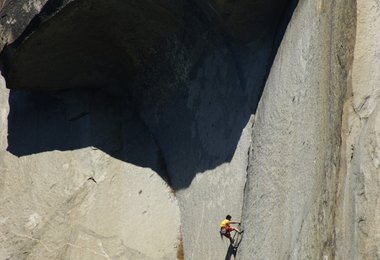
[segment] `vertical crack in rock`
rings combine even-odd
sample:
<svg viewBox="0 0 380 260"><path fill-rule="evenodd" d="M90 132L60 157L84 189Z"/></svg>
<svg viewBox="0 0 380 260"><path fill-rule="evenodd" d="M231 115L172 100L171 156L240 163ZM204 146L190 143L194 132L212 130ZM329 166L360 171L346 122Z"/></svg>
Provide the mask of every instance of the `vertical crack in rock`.
<svg viewBox="0 0 380 260"><path fill-rule="evenodd" d="M378 168L373 164L376 159L373 149L379 142L377 135L378 130L379 106L377 88L378 90L378 80L373 69L379 66L378 56L372 54L376 53L379 38L377 34L369 34L369 32L378 31L380 24L378 17L379 10L377 1L356 1L356 11L355 51L351 69L351 78L342 116L343 126L341 134L343 143L341 153L341 166L338 199L338 206L336 228L337 258L348 259L379 259L379 218L378 186L379 179Z"/></svg>
<svg viewBox="0 0 380 260"><path fill-rule="evenodd" d="M340 153L336 171L335 184L335 189L333 217L333 232L334 246L333 257L340 259L350 258L351 257L355 258L356 253L352 243L354 238L349 233L351 232L349 226L351 221L352 213L349 208L350 203L356 203L352 201L348 202L353 198L347 192L351 189L350 184L351 175L348 165L351 163L353 154L352 150L353 146L349 144L347 136L347 131L352 132L347 129L349 120L347 118L347 107L351 105L352 87L352 71L354 59L354 51L356 43L357 25L357 8L356 1L348 1L349 8L346 8L341 23L346 24L347 31L341 31L341 42L337 43L335 51L338 63L342 73L342 78L345 79L346 91L343 96L344 102L342 106L341 118L340 149ZM352 153L347 158L345 153Z"/></svg>
<svg viewBox="0 0 380 260"><path fill-rule="evenodd" d="M249 174L245 192L244 205L245 238L241 246L241 258L305 258L313 256L330 259L335 256L335 222L337 175L339 164L340 136L343 101L349 79L348 75L353 49L352 31L355 27L352 22L355 1L321 1L317 2L303 2L298 5L289 27L275 59L261 100L256 114ZM336 52L347 53L347 56L336 57ZM300 114L299 103L304 114ZM316 66L324 69L315 70ZM296 95L298 103L294 103ZM343 44L345 50L340 50Z"/></svg>
<svg viewBox="0 0 380 260"><path fill-rule="evenodd" d="M274 1L231 0L161 1L74 0L0 1L0 39L2 72L10 89L8 124L8 140L3 140L1 189L6 191L1 206L0 231L9 235L4 242L5 256L49 258L55 245L68 238L61 257L85 251L99 252L103 257L163 258L219 259L225 255L223 245L214 243L214 224L228 209L241 216L246 234L239 250L240 259L309 259L377 259L379 255L379 192L378 75L378 32L380 27L379 0L301 1L292 0ZM148 232L167 223L168 215L179 229L178 210L181 210L182 234L168 228L150 233L154 242L165 242L168 236L173 243L152 249L154 243L146 247L147 235L124 242L102 232L118 233L127 223L123 222L125 216L136 217ZM256 116L249 146L243 131L252 113ZM95 190L78 196L77 189L85 182ZM225 181L232 176L241 185L238 189ZM27 231L32 227L33 235L15 232L14 227ZM87 170L99 166L97 175L89 175ZM172 190L173 196L162 181L154 172L158 173ZM170 246L168 254L154 255ZM159 214L160 220L149 218L150 214ZM100 231L83 228L91 224ZM40 214L48 221L39 223ZM68 226L74 231L70 234L65 233ZM113 254L105 254L108 245ZM151 184L151 194L144 189ZM178 249L170 247L179 241Z"/></svg>
<svg viewBox="0 0 380 260"><path fill-rule="evenodd" d="M177 252L181 256L181 245L176 249L166 244L178 239L177 227L181 226L184 258L192 255L194 259L219 259L225 255L223 245L212 243L215 227L209 223L219 221L226 211L233 211L234 216L242 215L244 193L249 190L247 160L246 156L251 157L251 140L246 133L254 128L249 121L251 114L255 112L267 75L268 67L272 62L292 11L291 0L273 1L187 1L49 0L30 23L31 13L15 28L8 26L14 35L4 30L1 44L6 46L1 54L3 74L11 91L9 99L10 105L7 154L11 159L21 155L24 163L20 168L45 162L46 166L37 172L38 166L29 172L39 185L30 187L32 193L49 201L49 208L45 202L34 202L47 212L65 195L69 194L79 179L97 188L86 199L75 204L73 210L63 208L61 214L70 211L70 220L57 221L58 231L47 229L43 236L53 242L65 234L66 225L91 225L96 233L116 233L122 237L122 243L116 239L104 241L82 230L73 233L76 247L67 246L65 256L81 254L79 248L110 249L109 256L130 256L125 248L138 249L130 259L144 259L146 251L154 258L172 259ZM130 239L124 236L125 215L136 220L146 232ZM17 202L32 211L38 211L27 199ZM88 167L98 169L96 173L80 178ZM66 176L62 183L49 183L59 175ZM36 246L34 254L44 256L43 248ZM175 197L167 191L167 187L154 172L158 173L170 188ZM175 223L175 228L158 230L168 224ZM225 181L232 176L237 185L233 186ZM157 213L159 224L149 217ZM194 223L198 224L199 232L194 233ZM147 239L154 239L157 243L146 243ZM150 187L152 193L145 192L145 186ZM181 209L181 224L177 218ZM55 156L56 161L45 158ZM21 217L28 218L23 211ZM6 8L0 14L11 10ZM144 183L144 188L136 187ZM45 199L44 194L52 195Z"/></svg>
<svg viewBox="0 0 380 260"><path fill-rule="evenodd" d="M248 181L247 181L249 177L249 172L250 172L249 168L251 164L250 162L251 160L251 156L252 142L252 138L254 130L255 120L254 115L251 117L253 117L252 122L250 126L251 132L251 138L249 147L247 151L247 162L245 180L243 192L244 194L246 193L248 189L247 188ZM244 208L245 203L244 202L245 196L243 196L243 200L242 207L241 216L243 216ZM242 218L242 224L244 223Z"/></svg>

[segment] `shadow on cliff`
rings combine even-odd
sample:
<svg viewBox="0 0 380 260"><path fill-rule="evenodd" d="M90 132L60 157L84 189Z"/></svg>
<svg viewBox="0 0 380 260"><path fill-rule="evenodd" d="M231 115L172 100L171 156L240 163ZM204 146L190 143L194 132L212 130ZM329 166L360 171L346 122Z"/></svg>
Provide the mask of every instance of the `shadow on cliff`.
<svg viewBox="0 0 380 260"><path fill-rule="evenodd" d="M231 245L230 245L227 251L227 253L225 259L225 260L229 260L234 259L236 258L237 250L237 248L236 248Z"/></svg>
<svg viewBox="0 0 380 260"><path fill-rule="evenodd" d="M233 238L235 240L234 245L230 244L227 251L225 258L225 260L237 259L236 258L237 252L241 242L242 242L243 237L244 233L243 233L240 235L238 235L235 231Z"/></svg>
<svg viewBox="0 0 380 260"><path fill-rule="evenodd" d="M264 3L260 14L257 4L251 6L256 12L258 21L263 17L271 25L261 28L261 24L246 27L250 35L246 40L245 32L231 32L238 24L233 14L246 6L233 6L216 17L208 16L207 9L192 1L175 2L165 7L143 0L140 7L131 2L103 1L76 1L72 2L55 16L44 22L44 17L53 14L65 1L48 1L45 7L13 44L6 47L2 54L2 68L8 87L12 89L9 98L10 112L8 118L8 151L17 156L24 156L53 150L66 151L90 147L101 150L117 159L154 170L176 190L188 187L196 174L216 167L231 160L234 154L242 132L250 117L255 111L273 60L297 1L285 0L270 14L272 2ZM179 6L185 10L184 17L175 13ZM140 17L151 17L143 21ZM179 24L179 17L184 21ZM251 44L258 38L258 43Z"/></svg>
<svg viewBox="0 0 380 260"><path fill-rule="evenodd" d="M167 174L165 162L162 157L162 153L151 132L130 105L125 103L123 99L96 89L75 89L77 90L49 91L35 91L11 90L9 99L10 111L8 117L8 151L17 156L25 156L38 153L57 150L62 151L67 151L90 147L94 150L98 149L118 159L143 167L151 168L170 184L170 179Z"/></svg>

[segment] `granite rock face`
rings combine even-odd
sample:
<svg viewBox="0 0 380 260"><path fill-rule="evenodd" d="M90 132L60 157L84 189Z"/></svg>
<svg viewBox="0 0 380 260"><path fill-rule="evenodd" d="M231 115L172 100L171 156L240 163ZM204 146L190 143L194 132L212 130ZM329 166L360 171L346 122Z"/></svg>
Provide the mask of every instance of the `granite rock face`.
<svg viewBox="0 0 380 260"><path fill-rule="evenodd" d="M240 259L380 259L378 205L380 172L378 167L379 91L377 70L378 26L379 5L374 1L303 1L297 6L273 65L257 111L253 134L247 185L245 192L243 216L245 232L239 252Z"/></svg>
<svg viewBox="0 0 380 260"><path fill-rule="evenodd" d="M242 259L269 259L333 259L335 247L334 227L335 223L336 195L339 165L340 135L343 102L348 84L354 44L355 16L355 1L304 1L297 6L271 70L256 116L247 185L244 201L244 226L246 231L240 248Z"/></svg>
<svg viewBox="0 0 380 260"><path fill-rule="evenodd" d="M3 91L2 148L4 194L9 194L1 200L2 215L6 216L1 223L1 231L7 239L1 242L1 253L6 257L33 259L158 259L220 259L229 254L227 240L220 240L218 223L229 213L240 220L254 113L267 74L294 6L294 1L277 1L274 9L272 1L262 2L242 1L93 1L77 0L73 1L47 1L40 11L32 10L25 18L17 16L17 12L23 5L5 5L1 13L17 18L13 26L3 26L2 73L10 92Z"/></svg>
<svg viewBox="0 0 380 260"><path fill-rule="evenodd" d="M379 5L375 0L297 1L208 0L204 1L86 0L0 1L1 73L0 108L0 259L342 259L380 259L379 191L380 137L378 69ZM230 248L226 239L220 240L218 223L229 213L235 220L241 220L245 231L238 250Z"/></svg>
<svg viewBox="0 0 380 260"><path fill-rule="evenodd" d="M380 259L380 238L379 199L380 187L379 148L380 140L379 136L380 122L379 114L380 110L380 91L378 69L380 62L378 55L379 36L377 32L380 25L379 15L380 7L377 1L357 1L357 18L355 52L352 65L352 78L348 88L343 111L341 163L338 198L339 208L336 220L339 224L336 231L337 241L337 258L342 259Z"/></svg>

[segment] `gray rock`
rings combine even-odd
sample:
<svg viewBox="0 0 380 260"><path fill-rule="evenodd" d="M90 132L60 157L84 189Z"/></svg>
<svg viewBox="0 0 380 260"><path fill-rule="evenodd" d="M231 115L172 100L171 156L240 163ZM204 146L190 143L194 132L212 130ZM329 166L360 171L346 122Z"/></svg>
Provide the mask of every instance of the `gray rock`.
<svg viewBox="0 0 380 260"><path fill-rule="evenodd" d="M7 126L2 132L9 137L2 142L4 166L7 177L25 171L22 179L3 185L14 192L1 202L4 216L20 215L14 219L5 221L0 229L7 234L7 242L3 242L4 253L30 259L90 259L106 257L114 259L136 258L173 259L175 255L189 259L224 258L228 252L227 240L220 240L218 223L228 214L240 219L252 125L252 118L268 68L276 50L276 38L282 31L277 24L286 24L286 18L281 21L286 1L278 2L274 10L269 3L253 4L249 1L236 2L188 1L78 1L49 1L32 20L20 17L9 30L17 30L17 35L2 42L7 45L2 53L3 74L10 89ZM149 186L150 194L147 198L144 185ZM17 4L2 11L20 8ZM137 224L136 233L128 227ZM179 232L179 213L181 221L181 232ZM3 35L11 35L4 28ZM20 196L20 190L28 190ZM255 12L253 17L248 10Z"/></svg>
<svg viewBox="0 0 380 260"><path fill-rule="evenodd" d="M238 252L241 259L283 259L379 259L379 226L378 215L379 177L378 134L379 88L377 84L377 33L379 5L374 2L332 1L306 1L298 6L294 14L275 61L256 115L247 185L245 192L243 217L245 230L244 238Z"/></svg>
<svg viewBox="0 0 380 260"><path fill-rule="evenodd" d="M0 96L0 259L229 259L379 259L379 119L379 94L377 70L378 17L379 7L376 1L300 1L292 17L297 1L163 1L73 0L23 1L0 1L0 35L2 74ZM237 253L218 235L218 225L227 213L242 221L246 232Z"/></svg>

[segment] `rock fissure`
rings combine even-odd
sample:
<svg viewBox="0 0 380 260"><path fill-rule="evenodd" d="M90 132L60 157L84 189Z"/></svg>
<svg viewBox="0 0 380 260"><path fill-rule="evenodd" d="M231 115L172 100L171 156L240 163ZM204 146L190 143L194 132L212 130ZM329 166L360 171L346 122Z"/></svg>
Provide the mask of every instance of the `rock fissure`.
<svg viewBox="0 0 380 260"><path fill-rule="evenodd" d="M0 203L0 232L8 237L0 242L0 258L41 259L89 259L98 258L159 259L215 259L235 257L241 259L376 259L378 255L378 196L379 183L378 128L377 54L379 15L378 1L297 1L207 0L203 1L91 0L0 0L0 24L1 70L6 82L0 90L1 162L0 192L6 194ZM245 235L236 255L215 241L215 226L227 213L242 221ZM138 223L134 232L130 236L130 223ZM12 233L29 233L23 239Z"/></svg>

